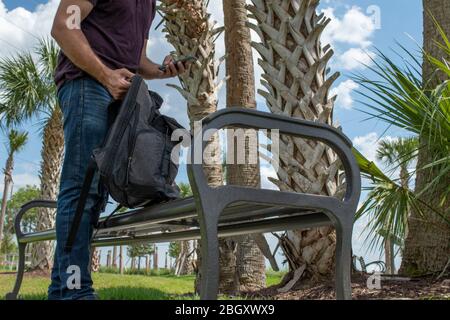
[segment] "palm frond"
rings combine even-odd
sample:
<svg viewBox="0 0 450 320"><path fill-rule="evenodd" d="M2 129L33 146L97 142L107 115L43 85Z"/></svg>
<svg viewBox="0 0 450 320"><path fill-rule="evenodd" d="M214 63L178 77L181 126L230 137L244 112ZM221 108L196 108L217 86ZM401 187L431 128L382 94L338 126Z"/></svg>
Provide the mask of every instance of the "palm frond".
<svg viewBox="0 0 450 320"><path fill-rule="evenodd" d="M42 40L36 50L38 54L38 60L35 61L31 52L20 52L16 56L4 58L0 60L0 102L0 113L3 121L7 126L16 125L36 116L51 113L56 104L56 87L53 81L53 72L56 62L56 46L51 42Z"/></svg>
<svg viewBox="0 0 450 320"><path fill-rule="evenodd" d="M49 38L41 38L38 45L35 49L35 53L39 56L39 64L42 69L45 73L44 75L46 79L53 82L54 70L56 69L58 60L59 49L55 41Z"/></svg>
<svg viewBox="0 0 450 320"><path fill-rule="evenodd" d="M411 191L402 187L391 181L385 181L377 179L370 187L365 188L369 193L366 199L361 206L356 215L357 219L361 218L364 214L369 216L369 222L365 228L367 232L367 236L365 240L369 242L369 249L373 249L377 247L382 247L386 238L382 236L382 232L389 234L398 239L404 239L407 225L407 220L408 214L416 204L412 198L414 196Z"/></svg>
<svg viewBox="0 0 450 320"><path fill-rule="evenodd" d="M372 161L363 156L358 150L353 149L353 153L364 177L372 182L370 186L363 188L368 194L367 198L361 205L356 214L356 221L364 216L369 217L365 230L367 234L365 241L368 242L369 249L382 248L385 240L383 233L389 234L396 239L404 239L407 226L407 218L412 209L419 213L423 218L427 218L424 214L423 208L426 207L450 224L450 221L446 218L444 214L426 204L411 190L407 186L403 186L390 178Z"/></svg>
<svg viewBox="0 0 450 320"><path fill-rule="evenodd" d="M28 132L19 131L15 129L11 129L9 132L6 147L8 155L11 155L22 150L26 144L28 140Z"/></svg>
<svg viewBox="0 0 450 320"><path fill-rule="evenodd" d="M379 142L379 146L376 152L376 156L378 161L383 161L387 168L393 171L399 168L406 172L413 161L416 160L419 148L419 141L417 137L408 137L406 138L400 138L392 140L384 139ZM408 171L408 177L403 177L409 179L410 175Z"/></svg>
<svg viewBox="0 0 450 320"><path fill-rule="evenodd" d="M407 130L415 136L421 136L421 143L426 143L427 147L434 152L432 162L436 172L444 173L450 171L450 162L446 160L450 151L450 82L446 81L432 90L426 90L426 85L422 82L420 60L416 58L404 62L404 66L399 66L391 59L377 49L377 58L373 59L373 65L367 67L373 75L354 75L353 79L363 88L357 92L362 97L367 98L361 103L369 109L364 112L393 126ZM443 174L438 174L432 183L428 184L425 190L435 189L442 184L447 177ZM431 60L436 62L436 68L448 68L448 63L442 63L430 57ZM400 54L410 57L415 56L402 46ZM408 157L403 157L403 162L408 162L414 158L412 154ZM424 170L424 168L417 168L417 170ZM417 149L424 147L419 145ZM446 42L450 47L450 42ZM390 161L395 159L386 159Z"/></svg>

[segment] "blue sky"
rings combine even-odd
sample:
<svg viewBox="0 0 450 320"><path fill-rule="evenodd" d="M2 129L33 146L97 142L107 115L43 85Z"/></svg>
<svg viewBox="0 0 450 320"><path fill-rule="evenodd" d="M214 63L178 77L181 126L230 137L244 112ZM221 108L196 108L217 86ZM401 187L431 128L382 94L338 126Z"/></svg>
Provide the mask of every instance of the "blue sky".
<svg viewBox="0 0 450 320"><path fill-rule="evenodd" d="M330 65L333 71L339 71L342 75L335 84L333 91L339 95L335 110L335 120L342 125L343 130L366 156L373 159L378 141L382 136L398 137L405 134L401 130L387 129L385 125L375 120L365 120L368 117L356 109L364 108L357 100L356 85L348 78L352 72L360 72L364 74L368 72L359 62L371 62L366 58L374 53L374 46L387 54L396 46L395 42L399 41L408 48L416 50L422 42L422 0L323 0L318 8L333 20L325 32L323 39L331 43L336 53ZM52 17L58 1L54 0L0 0L0 57L11 55L21 49L30 49L36 41L32 35L41 36L48 35ZM34 120L25 126L30 133L30 141L23 152L16 157L14 180L16 188L28 184L38 184L38 172L40 159L41 138ZM185 113L185 105L180 96L161 81L150 81L149 86L160 93L167 100L164 109L166 113L177 116L183 123L187 123ZM161 61L171 49L166 43L160 30L152 30L150 37L151 41L148 50L149 57L155 61ZM361 221L355 226L354 247L356 254L365 256L367 260L378 259L380 252L371 253L366 251L361 233L365 221ZM214 18L221 24L221 2L214 0L210 8ZM5 163L5 153L2 145L0 151L0 164ZM219 95L219 105L224 106L224 90ZM265 110L264 101L258 98L258 109ZM223 52L223 44L219 38L218 49L219 54ZM178 180L186 180L186 172L181 172ZM6 137L0 137L3 142Z"/></svg>

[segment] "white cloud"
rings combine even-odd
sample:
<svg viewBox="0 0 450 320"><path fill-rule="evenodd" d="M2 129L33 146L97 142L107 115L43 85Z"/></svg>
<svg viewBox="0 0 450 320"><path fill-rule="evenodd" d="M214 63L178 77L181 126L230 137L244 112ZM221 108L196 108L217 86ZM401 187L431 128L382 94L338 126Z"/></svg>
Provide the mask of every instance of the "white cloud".
<svg viewBox="0 0 450 320"><path fill-rule="evenodd" d="M0 57L2 56L9 55L19 50L29 49L34 46L40 37L48 36L49 35L55 12L59 3L59 0L51 0L44 4L41 4L37 6L35 11L28 11L22 7L18 7L12 10L7 10L2 0L0 0L0 43L3 43L0 47Z"/></svg>
<svg viewBox="0 0 450 320"><path fill-rule="evenodd" d="M323 9L322 11L328 18L332 19L324 31L322 38L324 42L334 44L338 42L353 45L357 45L363 48L368 47L371 43L370 39L376 29L375 23L372 17L364 14L360 7L354 6L347 11L340 20L335 14L335 9L331 7Z"/></svg>
<svg viewBox="0 0 450 320"><path fill-rule="evenodd" d="M363 69L372 64L372 60L375 55L373 52L359 48L351 48L342 54L338 56L337 62L342 69L347 70Z"/></svg>
<svg viewBox="0 0 450 320"><path fill-rule="evenodd" d="M352 92L360 87L359 86L359 85L352 80L347 80L343 82L342 82L336 87L330 90L330 95L332 96L337 95L337 100L335 104L338 107L345 109L351 109L353 105L354 101L352 96Z"/></svg>
<svg viewBox="0 0 450 320"><path fill-rule="evenodd" d="M24 187L28 185L35 186L39 186L40 184L40 180L38 175L30 172L25 172L21 173L13 173L13 184L14 192L18 190L20 188ZM2 195L3 194L4 184L3 178L1 179L0 188L0 195Z"/></svg>
<svg viewBox="0 0 450 320"><path fill-rule="evenodd" d="M366 158L372 161L376 161L376 151L378 144L380 138L376 132L371 132L363 136L358 136L353 139L353 143L355 148L359 150Z"/></svg>
<svg viewBox="0 0 450 320"><path fill-rule="evenodd" d="M391 142L398 140L398 137L386 136L381 137L375 132L371 132L363 136L358 136L353 139L353 143L355 148L359 150L367 159L372 161L376 163L378 167L379 167L384 171L382 172L387 172L388 170L382 162L377 161L376 156L376 152L379 146L379 143L383 140Z"/></svg>
<svg viewBox="0 0 450 320"><path fill-rule="evenodd" d="M341 16L337 16L335 7L328 7L321 10L331 21L325 29L322 36L322 44L331 44L336 52L335 58L331 60L330 65L333 69L348 71L359 69L364 69L366 65L372 64L371 58L375 56L370 50L371 40L377 28L376 22L372 15L365 14L360 7L352 6Z"/></svg>

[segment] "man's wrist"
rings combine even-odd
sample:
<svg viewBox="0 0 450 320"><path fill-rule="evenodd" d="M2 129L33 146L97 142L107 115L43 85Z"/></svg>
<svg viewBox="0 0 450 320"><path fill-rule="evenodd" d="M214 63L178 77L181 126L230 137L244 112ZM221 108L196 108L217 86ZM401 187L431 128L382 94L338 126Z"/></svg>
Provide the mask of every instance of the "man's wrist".
<svg viewBox="0 0 450 320"><path fill-rule="evenodd" d="M102 66L97 74L96 78L100 83L105 84L108 80L110 78L110 74L112 70L105 66Z"/></svg>
<svg viewBox="0 0 450 320"><path fill-rule="evenodd" d="M147 80L162 79L162 73L159 69L160 65L155 63L149 59L147 58L145 62L141 64L141 66L139 70L138 69L138 74L139 74Z"/></svg>

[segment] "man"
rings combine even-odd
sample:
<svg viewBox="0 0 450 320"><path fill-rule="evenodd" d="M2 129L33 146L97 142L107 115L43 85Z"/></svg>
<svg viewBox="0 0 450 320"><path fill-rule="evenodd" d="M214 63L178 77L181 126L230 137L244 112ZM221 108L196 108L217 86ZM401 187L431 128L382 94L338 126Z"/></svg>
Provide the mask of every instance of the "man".
<svg viewBox="0 0 450 320"><path fill-rule="evenodd" d="M48 295L49 299L80 299L87 300L96 299L89 268L90 264L90 241L93 230L92 219L96 219L106 202L105 195L98 187L98 177L94 180L77 236L71 253L65 253L64 247L76 208L86 170L93 150L101 144L107 132L107 108L112 100L123 98L130 86L130 79L136 73L147 79L162 79L176 76L184 72L187 67L180 62L176 68L171 57L167 56L163 61L167 67L165 72L159 70L159 65L152 62L146 56L146 52L149 30L155 15L155 0L62 0L57 11L52 28L52 35L61 48L55 79L58 89L58 97L64 120L65 156L62 172L56 219L57 244Z"/></svg>

